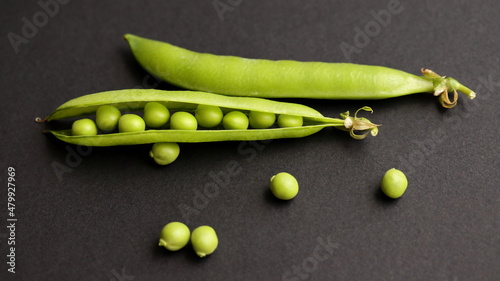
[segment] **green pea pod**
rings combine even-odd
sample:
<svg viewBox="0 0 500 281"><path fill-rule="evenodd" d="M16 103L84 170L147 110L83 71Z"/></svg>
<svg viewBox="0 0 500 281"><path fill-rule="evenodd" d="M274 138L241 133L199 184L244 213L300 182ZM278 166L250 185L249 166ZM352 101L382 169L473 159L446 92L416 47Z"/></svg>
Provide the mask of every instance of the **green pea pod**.
<svg viewBox="0 0 500 281"><path fill-rule="evenodd" d="M437 96L444 107L450 108L456 105L458 97L457 91L461 91L471 99L475 97L475 93L452 78L442 77L427 69L422 69L423 77L387 67L341 63L305 62L286 60L275 61L260 59L249 59L232 56L222 56L195 52L163 42L143 38L127 33L124 37L128 42L133 53L138 62L151 74L170 83L187 89L210 92L227 95L246 96L269 98L303 98L326 99L384 99L417 93L430 92ZM448 95L449 92L454 94L451 102Z"/></svg>
<svg viewBox="0 0 500 281"><path fill-rule="evenodd" d="M177 130L169 129L149 130L137 132L114 133L83 136L75 136L71 134L71 130L46 130L61 140L73 144L89 146L104 146L127 145L167 142L204 142L227 141L262 140L285 138L296 138L308 136L317 132L326 127L333 127L343 130L349 131L353 138L362 139L369 133L376 135L379 127L365 118L357 118L357 113L350 117L348 112L342 114L340 118L333 118L325 117L317 111L304 105L247 97L232 97L203 92L187 91L167 91L147 89L130 89L124 90L110 91L87 95L73 99L61 105L45 119L37 118L37 122L49 121L95 114L98 108L103 105L111 105L121 110L142 110L148 102L158 102L164 105L171 111L194 111L199 104L218 106L226 113L235 110L245 112L256 111L290 115L302 116L304 120L304 125L299 127L239 130L210 129L194 130ZM371 111L370 107L365 107L359 110ZM356 134L357 131L365 131L365 134Z"/></svg>

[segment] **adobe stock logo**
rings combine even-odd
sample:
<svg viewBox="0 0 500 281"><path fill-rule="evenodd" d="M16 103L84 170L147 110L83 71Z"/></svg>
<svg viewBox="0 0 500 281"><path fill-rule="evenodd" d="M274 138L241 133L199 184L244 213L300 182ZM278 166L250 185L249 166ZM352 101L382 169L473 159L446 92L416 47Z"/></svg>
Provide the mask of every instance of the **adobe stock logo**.
<svg viewBox="0 0 500 281"><path fill-rule="evenodd" d="M50 18L52 18L57 15L60 10L60 5L65 5L71 0L46 0L45 2L41 0L37 2L41 9L36 12L32 15L31 20L26 17L22 17L21 20L23 23L21 30L20 35L13 32L8 32L7 37L15 53L18 54L19 52L19 48L21 44L28 44L30 39L33 39L38 33L40 28L42 28L48 24Z"/></svg>
<svg viewBox="0 0 500 281"><path fill-rule="evenodd" d="M353 29L355 33L353 40L353 45L346 42L342 42L339 46L343 54L347 61L351 61L351 56L355 53L360 54L362 49L368 46L371 42L372 38L374 38L380 34L383 28L387 27L390 23L393 15L401 13L404 9L399 0L389 0L388 4L386 9L382 9L377 12L373 10L369 12L374 19L366 23L363 29L356 27Z"/></svg>

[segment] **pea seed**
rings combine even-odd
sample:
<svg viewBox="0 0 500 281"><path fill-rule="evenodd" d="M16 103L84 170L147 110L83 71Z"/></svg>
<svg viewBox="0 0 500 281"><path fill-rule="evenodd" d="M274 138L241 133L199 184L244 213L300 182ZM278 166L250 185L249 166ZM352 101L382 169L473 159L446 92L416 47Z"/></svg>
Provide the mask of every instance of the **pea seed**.
<svg viewBox="0 0 500 281"><path fill-rule="evenodd" d="M113 131L116 127L121 116L121 112L115 107L111 105L102 105L97 109L96 114L96 121L97 127L103 131L108 132Z"/></svg>
<svg viewBox="0 0 500 281"><path fill-rule="evenodd" d="M215 127L220 124L223 118L223 113L221 109L217 106L205 105L200 104L199 106L198 104L195 114L195 116L197 120L199 125L206 128L211 128Z"/></svg>
<svg viewBox="0 0 500 281"><path fill-rule="evenodd" d="M187 112L184 112L180 111L175 113L171 116L170 125L171 129L176 130L196 130L198 125L197 122L196 118L191 114Z"/></svg>
<svg viewBox="0 0 500 281"><path fill-rule="evenodd" d="M190 237L190 231L188 227L184 224L180 222L171 222L164 226L160 234L159 246L162 246L171 251L177 251L186 246L189 241Z"/></svg>
<svg viewBox="0 0 500 281"><path fill-rule="evenodd" d="M282 114L278 116L278 126L282 128L295 127L301 127L303 124L303 120L302 116L299 116Z"/></svg>
<svg viewBox="0 0 500 281"><path fill-rule="evenodd" d="M232 111L228 113L223 117L223 127L228 130L244 130L248 129L249 123L248 117L243 113L239 111Z"/></svg>
<svg viewBox="0 0 500 281"><path fill-rule="evenodd" d="M191 237L191 243L196 253L199 257L204 257L213 253L216 249L218 245L218 239L217 235L215 231L212 227L208 226L200 226L193 231Z"/></svg>
<svg viewBox="0 0 500 281"><path fill-rule="evenodd" d="M86 118L78 120L77 120L73 122L72 127L72 135L75 136L97 135L97 128L95 123L93 120Z"/></svg>
<svg viewBox="0 0 500 281"><path fill-rule="evenodd" d="M145 129L145 123L143 119L139 116L135 114L125 114L120 117L118 124L119 130L119 132L137 132L144 131Z"/></svg>
<svg viewBox="0 0 500 281"><path fill-rule="evenodd" d="M145 105L144 110L144 120L147 126L153 128L159 128L165 125L168 121L170 117L170 113L168 109L162 104L157 102L149 102Z"/></svg>
<svg viewBox="0 0 500 281"><path fill-rule="evenodd" d="M152 157L157 164L162 165L167 165L175 161L179 155L180 151L179 145L176 143L155 143L152 147L151 151L150 152L150 157Z"/></svg>
<svg viewBox="0 0 500 281"><path fill-rule="evenodd" d="M273 113L255 111L251 111L249 115L249 122L251 127L257 129L265 129L270 127L275 123L276 119L276 115Z"/></svg>
<svg viewBox="0 0 500 281"><path fill-rule="evenodd" d="M277 174L270 179L270 187L273 194L276 197L283 200L289 200L294 198L297 194L299 190L299 185L296 179L290 173L282 172Z"/></svg>
<svg viewBox="0 0 500 281"><path fill-rule="evenodd" d="M408 180L403 172L394 168L392 168L385 173L381 182L381 191L389 197L395 199L401 197L407 188L408 184Z"/></svg>

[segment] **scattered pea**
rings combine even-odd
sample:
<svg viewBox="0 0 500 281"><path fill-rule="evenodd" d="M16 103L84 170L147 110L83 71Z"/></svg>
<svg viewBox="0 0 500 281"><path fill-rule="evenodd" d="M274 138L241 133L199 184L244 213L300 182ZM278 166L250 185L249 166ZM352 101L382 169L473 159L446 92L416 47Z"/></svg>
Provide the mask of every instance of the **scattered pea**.
<svg viewBox="0 0 500 281"><path fill-rule="evenodd" d="M170 117L170 113L168 109L162 104L157 102L149 102L145 105L144 110L144 120L147 126L153 128L159 128L165 125L168 121Z"/></svg>
<svg viewBox="0 0 500 281"><path fill-rule="evenodd" d="M186 246L190 239L190 231L188 227L184 224L180 222L171 222L164 226L160 234L159 246L162 246L171 251L177 251Z"/></svg>
<svg viewBox="0 0 500 281"><path fill-rule="evenodd" d="M251 111L249 115L249 122L251 127L257 129L265 129L270 127L274 124L276 120L276 116L274 113L264 112L255 111Z"/></svg>
<svg viewBox="0 0 500 281"><path fill-rule="evenodd" d="M169 142L171 143L163 142L165 143L156 143L153 145L149 155L150 155L151 159L152 157L156 163L160 165L167 165L175 161L179 155L180 151L179 145L176 143Z"/></svg>
<svg viewBox="0 0 500 281"><path fill-rule="evenodd" d="M198 125L196 119L192 114L187 112L180 111L175 113L171 116L170 125L171 129L176 130L196 130Z"/></svg>
<svg viewBox="0 0 500 281"><path fill-rule="evenodd" d="M297 180L290 173L282 172L277 174L270 179L270 187L273 194L276 197L283 200L289 200L294 198L297 194L299 190L299 185Z"/></svg>
<svg viewBox="0 0 500 281"><path fill-rule="evenodd" d="M96 114L96 121L97 127L103 131L108 132L113 131L116 127L121 116L121 112L115 107L111 105L102 105L97 109Z"/></svg>
<svg viewBox="0 0 500 281"><path fill-rule="evenodd" d="M97 135L97 128L95 123L93 120L86 118L82 119L80 119L73 122L72 127L72 135L75 136Z"/></svg>
<svg viewBox="0 0 500 281"><path fill-rule="evenodd" d="M215 231L212 227L208 226L199 226L192 232L191 239L191 243L196 253L199 257L204 257L213 253L216 249L218 245L218 239L217 235Z"/></svg>
<svg viewBox="0 0 500 281"><path fill-rule="evenodd" d="M395 199L401 197L407 188L408 184L408 180L403 172L394 168L388 170L383 177L381 184L381 189L384 194L391 198Z"/></svg>
<svg viewBox="0 0 500 281"><path fill-rule="evenodd" d="M249 123L248 117L243 113L239 111L232 111L228 113L223 117L223 127L228 130L244 130L248 129Z"/></svg>
<svg viewBox="0 0 500 281"><path fill-rule="evenodd" d="M118 124L119 130L119 132L137 132L144 131L145 129L145 123L143 119L139 116L135 114L125 114L120 117Z"/></svg>
<svg viewBox="0 0 500 281"><path fill-rule="evenodd" d="M303 124L303 120L302 116L299 116L282 114L278 116L278 126L282 128L295 127L301 127Z"/></svg>
<svg viewBox="0 0 500 281"><path fill-rule="evenodd" d="M195 114L195 116L197 120L199 125L206 128L211 128L215 127L221 123L223 118L223 113L221 109L217 106L206 105L200 104L199 106L198 104Z"/></svg>

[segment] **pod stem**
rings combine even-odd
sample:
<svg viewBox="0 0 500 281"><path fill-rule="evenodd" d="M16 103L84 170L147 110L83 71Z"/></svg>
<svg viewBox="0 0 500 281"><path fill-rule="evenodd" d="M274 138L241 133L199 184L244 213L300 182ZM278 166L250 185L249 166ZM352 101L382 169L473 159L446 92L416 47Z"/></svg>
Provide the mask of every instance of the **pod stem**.
<svg viewBox="0 0 500 281"><path fill-rule="evenodd" d="M337 127L337 128L345 131L349 131L351 137L358 140L364 139L368 134L375 136L378 134L378 128L380 125L375 124L366 118L362 117L357 117L357 114L361 111L367 111L373 113L372 107L364 106L356 111L353 116L349 116L349 111L341 114L343 120L343 127ZM358 131L364 131L364 133L360 134L355 133Z"/></svg>
<svg viewBox="0 0 500 281"><path fill-rule="evenodd" d="M38 123L43 123L47 121L47 117L45 118L44 118L37 117L33 120Z"/></svg>
<svg viewBox="0 0 500 281"><path fill-rule="evenodd" d="M460 91L471 99L473 99L476 97L476 93L467 87L461 84L456 80L450 77L441 76L429 69L422 68L421 71L424 76L425 77L433 81L434 89L434 95L439 96L439 100L442 106L446 108L450 108L454 107L457 103L458 99L458 95L457 91ZM449 93L453 93L453 97L450 101Z"/></svg>

